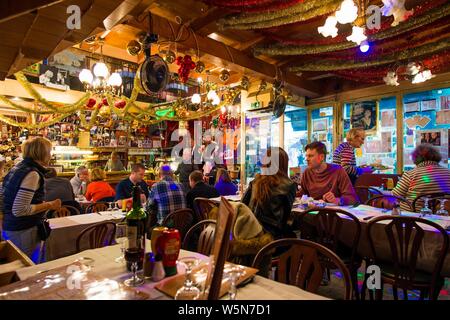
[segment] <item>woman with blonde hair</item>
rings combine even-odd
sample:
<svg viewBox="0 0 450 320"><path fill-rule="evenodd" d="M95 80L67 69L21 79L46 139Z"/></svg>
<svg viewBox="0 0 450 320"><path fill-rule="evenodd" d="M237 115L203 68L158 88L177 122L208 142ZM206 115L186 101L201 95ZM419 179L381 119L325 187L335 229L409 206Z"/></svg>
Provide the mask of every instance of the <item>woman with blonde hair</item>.
<svg viewBox="0 0 450 320"><path fill-rule="evenodd" d="M340 144L336 149L333 154L333 163L342 166L347 173L353 185L355 184L357 177L363 174L372 173L372 169L369 167L357 167L356 165L355 148L359 148L363 145L365 138L365 133L364 129L360 128L353 128L348 131L346 137L347 141Z"/></svg>
<svg viewBox="0 0 450 320"><path fill-rule="evenodd" d="M215 186L214 186L221 196L234 195L236 194L237 190L237 186L232 182L228 172L225 168L219 168L217 172L216 177Z"/></svg>
<svg viewBox="0 0 450 320"><path fill-rule="evenodd" d="M3 238L11 241L36 262L39 260L39 245L41 241L45 239L49 232L45 227L44 221L46 211L51 210L58 210L61 206L61 200L59 199L47 202L44 201L44 176L47 171L44 166L48 166L51 159L51 154L52 144L48 139L41 137L37 137L25 141L23 147L23 160L14 166L5 177L3 183L1 192L3 196Z"/></svg>
<svg viewBox="0 0 450 320"><path fill-rule="evenodd" d="M266 231L270 232L276 239L286 237L291 237L294 235L287 223L295 198L297 186L289 179L288 172L288 164L289 160L287 154L282 148L274 147L267 151L265 158L263 159L262 174L258 174L250 184L244 195L242 202L248 206L253 212Z"/></svg>
<svg viewBox="0 0 450 320"><path fill-rule="evenodd" d="M116 194L114 189L110 185L110 184L104 181L106 178L106 174L104 170L98 167L91 170L90 177L91 183L88 185L86 193L86 198L89 202L91 200L95 202L110 202L114 201L114 198Z"/></svg>

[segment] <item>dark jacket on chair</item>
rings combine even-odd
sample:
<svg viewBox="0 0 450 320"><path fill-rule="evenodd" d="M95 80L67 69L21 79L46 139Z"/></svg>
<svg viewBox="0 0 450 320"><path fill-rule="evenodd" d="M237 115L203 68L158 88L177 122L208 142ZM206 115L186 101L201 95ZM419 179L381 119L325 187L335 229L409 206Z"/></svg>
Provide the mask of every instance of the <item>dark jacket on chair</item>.
<svg viewBox="0 0 450 320"><path fill-rule="evenodd" d="M187 201L188 208L194 209L193 203L195 198L201 197L206 198L212 198L219 197L220 195L218 191L213 187L209 185L202 181L200 181L188 192L186 197Z"/></svg>

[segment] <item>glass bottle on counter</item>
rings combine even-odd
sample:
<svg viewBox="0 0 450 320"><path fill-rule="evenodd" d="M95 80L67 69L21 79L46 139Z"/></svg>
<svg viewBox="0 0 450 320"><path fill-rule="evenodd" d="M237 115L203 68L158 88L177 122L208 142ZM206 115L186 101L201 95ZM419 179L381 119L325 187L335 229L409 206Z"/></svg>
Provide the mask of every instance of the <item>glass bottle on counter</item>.
<svg viewBox="0 0 450 320"><path fill-rule="evenodd" d="M141 194L139 186L133 186L132 208L126 215L127 228L128 248L133 250L137 250L141 252L143 257L145 250L145 237L146 221L147 215L145 211L142 207L140 194ZM127 269L130 270L132 264L127 262ZM139 262L138 269L142 269L142 261Z"/></svg>

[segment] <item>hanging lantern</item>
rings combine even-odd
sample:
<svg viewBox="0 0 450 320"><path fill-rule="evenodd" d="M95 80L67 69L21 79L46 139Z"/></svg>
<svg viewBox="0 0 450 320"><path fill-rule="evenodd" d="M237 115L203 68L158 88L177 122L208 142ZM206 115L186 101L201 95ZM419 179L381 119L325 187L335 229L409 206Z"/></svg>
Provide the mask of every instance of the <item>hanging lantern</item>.
<svg viewBox="0 0 450 320"><path fill-rule="evenodd" d="M196 65L195 72L200 73L202 73L205 69L205 65L202 61L198 61Z"/></svg>
<svg viewBox="0 0 450 320"><path fill-rule="evenodd" d="M220 72L219 79L224 82L225 82L230 78L230 74L228 70L225 69Z"/></svg>
<svg viewBox="0 0 450 320"><path fill-rule="evenodd" d="M247 76L243 76L241 80L241 86L243 89L247 91L249 89L250 81L249 83L249 78Z"/></svg>
<svg viewBox="0 0 450 320"><path fill-rule="evenodd" d="M176 56L174 52L169 50L166 55L165 57L165 61L170 64L172 63L176 60Z"/></svg>

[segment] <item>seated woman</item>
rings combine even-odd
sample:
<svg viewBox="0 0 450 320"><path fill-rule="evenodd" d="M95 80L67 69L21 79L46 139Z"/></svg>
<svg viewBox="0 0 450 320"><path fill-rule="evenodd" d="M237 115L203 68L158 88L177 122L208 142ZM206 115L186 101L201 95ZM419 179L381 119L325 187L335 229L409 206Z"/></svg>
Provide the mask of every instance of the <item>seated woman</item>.
<svg viewBox="0 0 450 320"><path fill-rule="evenodd" d="M256 217L260 222L265 230L271 233L275 239L287 237L293 237L294 235L287 223L296 194L296 184L289 179L288 172L288 156L282 148L275 147L268 150L266 156L266 161L262 162L267 164L262 166L262 174L258 174L250 184L244 195L242 202L248 206L254 213Z"/></svg>
<svg viewBox="0 0 450 320"><path fill-rule="evenodd" d="M91 183L88 185L86 193L86 199L90 201L91 200L94 202L110 201L114 201L115 191L106 181L102 181L106 179L106 175L105 171L100 168L94 168L91 172L90 177Z"/></svg>
<svg viewBox="0 0 450 320"><path fill-rule="evenodd" d="M411 204L420 194L435 193L450 193L450 171L449 169L439 165L442 158L438 150L430 144L419 144L412 153L411 157L416 166L414 169L404 172L401 178L394 189L392 190L392 194L396 196L405 197ZM411 210L403 203L401 203L401 210ZM423 202L419 201L417 209L421 209Z"/></svg>
<svg viewBox="0 0 450 320"><path fill-rule="evenodd" d="M221 196L234 195L236 195L237 190L237 186L233 183L232 184L231 179L227 170L222 168L220 168L217 172L216 178L216 182L215 187Z"/></svg>

